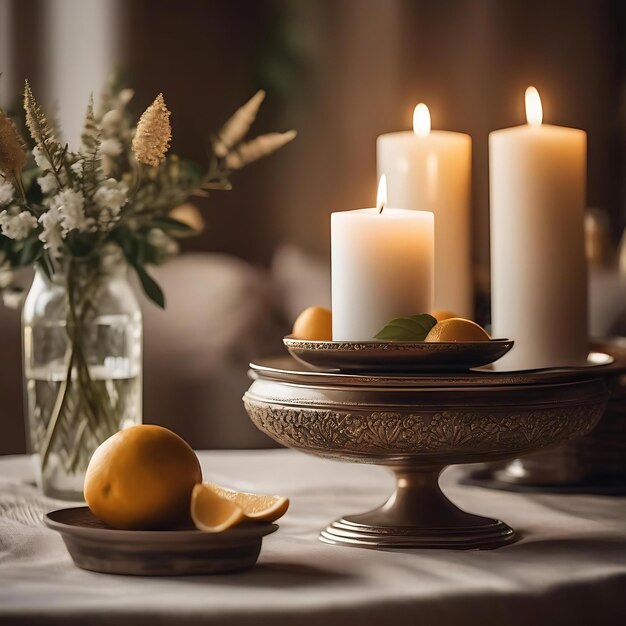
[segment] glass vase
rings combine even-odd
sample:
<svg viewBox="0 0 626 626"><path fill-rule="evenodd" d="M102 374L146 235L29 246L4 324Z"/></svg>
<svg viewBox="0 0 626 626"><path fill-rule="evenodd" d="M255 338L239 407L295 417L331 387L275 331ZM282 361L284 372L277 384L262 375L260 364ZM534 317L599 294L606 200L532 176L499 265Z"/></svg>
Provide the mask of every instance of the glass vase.
<svg viewBox="0 0 626 626"><path fill-rule="evenodd" d="M142 316L135 294L127 278L128 270L118 250L94 261L71 259L50 278L39 269L24 303L22 319L26 428L29 451L35 458L40 469L40 483L45 495L61 499L82 500L84 475L91 456L100 443L122 428L140 423L142 411Z"/></svg>

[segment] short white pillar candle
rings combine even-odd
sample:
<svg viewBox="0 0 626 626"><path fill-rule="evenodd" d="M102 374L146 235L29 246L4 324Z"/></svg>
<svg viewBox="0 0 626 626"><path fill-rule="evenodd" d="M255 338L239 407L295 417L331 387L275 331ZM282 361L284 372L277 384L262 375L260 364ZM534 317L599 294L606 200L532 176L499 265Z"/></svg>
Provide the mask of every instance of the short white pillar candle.
<svg viewBox="0 0 626 626"><path fill-rule="evenodd" d="M333 317L333 341L371 341L385 325L394 318L430 312L433 307L434 275L434 215L428 212L383 207L386 199L379 197L379 207L332 213L331 220L332 309Z"/></svg>

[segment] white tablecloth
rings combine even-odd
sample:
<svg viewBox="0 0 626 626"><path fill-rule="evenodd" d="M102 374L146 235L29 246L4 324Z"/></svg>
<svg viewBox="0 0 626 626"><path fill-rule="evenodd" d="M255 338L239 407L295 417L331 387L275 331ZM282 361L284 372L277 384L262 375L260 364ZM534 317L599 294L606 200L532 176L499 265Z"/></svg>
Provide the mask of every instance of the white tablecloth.
<svg viewBox="0 0 626 626"><path fill-rule="evenodd" d="M222 626L237 624L376 626L389 624L533 626L537 625L626 625L626 498L590 496L523 495L458 486L459 467L447 471L441 481L448 496L467 510L504 519L522 534L518 543L492 551L447 551L441 550L379 551L324 545L317 540L318 531L328 522L346 513L362 512L381 503L392 489L392 478L379 468L325 461L286 450L200 453L205 479L247 490L286 494L293 502L277 533L266 538L257 567L247 572L213 577L169 578L136 578L92 573L75 568L59 536L42 525L38 511L56 508L56 503L41 497L34 487L26 484L34 475L26 457L0 458L0 624L214 624Z"/></svg>

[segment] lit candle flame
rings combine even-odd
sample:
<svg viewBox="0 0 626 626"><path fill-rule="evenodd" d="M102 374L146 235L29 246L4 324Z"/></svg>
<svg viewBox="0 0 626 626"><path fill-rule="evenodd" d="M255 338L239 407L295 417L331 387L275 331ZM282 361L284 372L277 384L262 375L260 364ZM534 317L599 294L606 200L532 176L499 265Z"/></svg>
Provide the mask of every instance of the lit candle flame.
<svg viewBox="0 0 626 626"><path fill-rule="evenodd" d="M376 207L381 214L387 203L387 182L386 175L382 173L378 186Z"/></svg>
<svg viewBox="0 0 626 626"><path fill-rule="evenodd" d="M543 118L543 113L540 95L535 87L531 86L526 89L525 96L526 115L528 124L532 126L541 126Z"/></svg>
<svg viewBox="0 0 626 626"><path fill-rule="evenodd" d="M415 134L419 136L426 136L430 133L431 127L431 121L429 109L424 103L420 103L414 108L413 121L413 129Z"/></svg>

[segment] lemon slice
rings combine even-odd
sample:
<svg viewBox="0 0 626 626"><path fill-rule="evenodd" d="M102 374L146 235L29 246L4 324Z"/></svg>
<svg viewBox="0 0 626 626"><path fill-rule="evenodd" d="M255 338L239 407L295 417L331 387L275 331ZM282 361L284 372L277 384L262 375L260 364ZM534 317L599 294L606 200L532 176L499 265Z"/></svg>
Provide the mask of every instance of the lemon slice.
<svg viewBox="0 0 626 626"><path fill-rule="evenodd" d="M192 491L190 513L196 528L205 532L218 533L228 529L244 521L246 517L241 507L234 502L222 497L205 484L200 483L195 485Z"/></svg>
<svg viewBox="0 0 626 626"><path fill-rule="evenodd" d="M213 483L203 483L204 487L212 491L220 497L228 501L237 505L243 512L246 518L257 521L274 522L285 514L288 509L290 503L288 498L282 496L268 495L264 495L235 491Z"/></svg>

